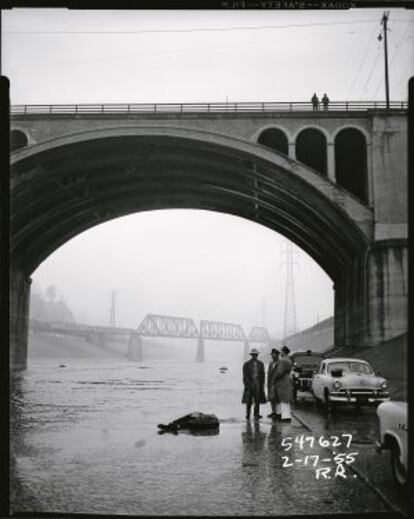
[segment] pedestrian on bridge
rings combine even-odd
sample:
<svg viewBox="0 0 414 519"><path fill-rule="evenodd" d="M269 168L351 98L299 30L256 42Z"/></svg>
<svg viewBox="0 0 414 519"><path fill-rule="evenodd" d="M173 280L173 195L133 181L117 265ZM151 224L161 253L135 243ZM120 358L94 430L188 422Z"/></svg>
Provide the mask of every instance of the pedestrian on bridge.
<svg viewBox="0 0 414 519"><path fill-rule="evenodd" d="M278 400L275 383L274 376L275 375L280 353L281 352L274 347L271 351L271 355L272 359L269 364L268 369L267 387L268 389L268 399L271 405L271 414L268 415L268 418L272 418L276 419L281 417L280 404Z"/></svg>
<svg viewBox="0 0 414 519"><path fill-rule="evenodd" d="M266 403L266 398L264 390L265 376L265 371L263 362L258 359L259 351L253 347L250 352L251 359L245 362L243 366L243 379L244 389L242 399L242 403L246 404L246 420L250 419L251 406L254 402L254 419L257 420L261 418L260 411L260 403Z"/></svg>
<svg viewBox="0 0 414 519"><path fill-rule="evenodd" d="M324 95L322 99L322 102L324 111L327 111L328 109L329 103L330 101L326 93L324 93Z"/></svg>
<svg viewBox="0 0 414 519"><path fill-rule="evenodd" d="M290 349L286 345L282 347L280 356L276 367L276 371L273 376L278 402L280 402L280 407L281 421L290 423L291 419L292 384L290 373L292 368L292 364L289 358Z"/></svg>
<svg viewBox="0 0 414 519"><path fill-rule="evenodd" d="M317 93L314 93L311 99L311 100L313 107L313 111L317 111L319 108L319 99L316 94Z"/></svg>

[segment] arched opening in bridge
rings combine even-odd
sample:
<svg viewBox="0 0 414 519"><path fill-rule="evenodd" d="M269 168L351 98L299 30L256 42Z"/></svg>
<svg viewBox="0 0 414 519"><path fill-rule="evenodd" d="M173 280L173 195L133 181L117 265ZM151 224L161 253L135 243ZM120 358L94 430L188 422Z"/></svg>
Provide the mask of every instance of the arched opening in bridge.
<svg viewBox="0 0 414 519"><path fill-rule="evenodd" d="M367 201L367 156L366 139L362 132L354 128L345 128L336 135L335 142L335 169L336 179L339 184L358 197L363 201Z"/></svg>
<svg viewBox="0 0 414 519"><path fill-rule="evenodd" d="M312 168L323 176L327 176L327 149L326 138L322 131L314 128L306 128L300 132L296 139L296 159L301 162Z"/></svg>
<svg viewBox="0 0 414 519"><path fill-rule="evenodd" d="M277 128L269 128L261 132L258 139L258 143L263 145L269 148L280 152L288 156L288 150L289 146L288 143L288 139L285 133L281 129Z"/></svg>
<svg viewBox="0 0 414 519"><path fill-rule="evenodd" d="M363 285L360 257L367 244L366 232L358 225L362 215L371 216L369 210L345 193L345 201L340 208L335 197L335 187L326 188L312 171L298 162L294 164L278 151L270 152L262 146L218 135L194 131L150 127L95 130L53 140L15 154L12 170L15 180L12 204L13 209L11 250L13 270L12 275L14 320L12 330L16 363L26 356L26 328L21 327L21 321L26 322L27 297L30 292L30 276L46 259L69 240L105 222L136 213L149 214L155 210L205 210L212 214L227 214L278 233L289 239L310 256L335 284L335 309L343 310L335 324L335 333L345 345L350 343L350 322L365 318L363 312L357 313L362 295L351 287ZM108 252L116 245L108 240L94 267L96 271L107 267ZM241 251L228 268L229 277L247 254ZM204 238L203 229L197 228L186 238L191 246L197 236ZM235 308L244 300L250 300L252 294L247 290L238 296ZM164 285L158 280L146 290L154 292ZM161 250L152 262L159 262L167 253ZM195 292L191 308L196 308L200 292ZM226 240L232 246L235 234L229 232ZM168 250L177 250L177 242L172 242ZM215 296L215 305L222 303L220 297ZM131 238L131 243L143 244L136 238ZM83 251L74 262L78 267ZM182 264L189 266L186 256ZM138 286L137 293L142 293L142 286ZM145 246L139 252L145 256ZM41 174L46 168L48 175ZM363 329L361 324L356 333Z"/></svg>
<svg viewBox="0 0 414 519"><path fill-rule="evenodd" d="M28 145L28 140L27 136L23 131L19 130L11 130L10 135L10 147L11 151L15 151Z"/></svg>
<svg viewBox="0 0 414 519"><path fill-rule="evenodd" d="M263 226L239 217L216 212L195 210L159 210L130 215L99 225L76 236L49 256L32 274L31 318L56 322L63 319L66 323L109 326L112 288L117 287L116 327L136 329L145 322L147 314L159 314L190 319L199 330L201 320L239 324L247 337L254 326L266 328L273 340L281 339L285 317L286 261L286 238ZM321 322L333 313L333 298L332 279L305 253L295 246L294 261L302 266L299 270L294 267L297 325L302 330ZM199 345L197 338L164 338L156 334L143 337L143 361L159 359L188 361L195 360ZM127 355L127 340L108 340L105 344L99 341L99 334L86 339L63 336L55 342L67 347L72 354L120 358ZM205 338L203 348L206 362L216 361L223 365L242 361L245 350L244 339L234 336L227 340ZM321 334L299 334L287 343L293 347L329 347L333 339L333 326L331 321ZM46 336L30 334L29 339L29 360L48 353L55 355L57 349ZM170 322L160 324L154 320L154 328L169 327ZM266 350L265 344L253 342L251 346ZM319 293L318 302L312 297L315 292ZM323 344L316 344L315 339L322 340ZM58 314L66 306L66 313ZM47 344L41 343L45 336ZM211 325L210 333L216 329Z"/></svg>

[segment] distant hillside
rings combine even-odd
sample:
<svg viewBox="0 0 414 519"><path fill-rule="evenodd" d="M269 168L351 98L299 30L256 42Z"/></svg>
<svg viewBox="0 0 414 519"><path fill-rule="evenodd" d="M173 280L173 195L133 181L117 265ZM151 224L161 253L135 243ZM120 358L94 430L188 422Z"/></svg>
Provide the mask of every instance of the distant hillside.
<svg viewBox="0 0 414 519"><path fill-rule="evenodd" d="M30 333L28 343L28 361L35 360L54 359L58 360L81 359L91 359L126 358L126 346L124 352L111 349L102 349L92 344L81 338L59 335L34 333Z"/></svg>
<svg viewBox="0 0 414 519"><path fill-rule="evenodd" d="M392 399L403 400L407 400L407 334L402 334L388 341L372 347L334 347L325 354L329 357L349 357L360 358L369 362L375 372L386 378L389 382L390 386L390 392Z"/></svg>
<svg viewBox="0 0 414 519"><path fill-rule="evenodd" d="M123 340L109 341L104 348L92 344L81 338L55 334L29 333L28 346L28 354L29 360L43 360L54 359L58 360L81 359L127 359L128 345L127 337ZM170 358L179 359L195 359L197 344L193 341L169 341L156 339L144 338L144 359L166 359Z"/></svg>
<svg viewBox="0 0 414 519"><path fill-rule="evenodd" d="M332 347L334 343L334 317L329 317L307 329L293 335L282 341L283 340L276 341L276 347L280 348L281 346L286 345L293 351L300 350L305 350L309 349L313 351L322 352Z"/></svg>

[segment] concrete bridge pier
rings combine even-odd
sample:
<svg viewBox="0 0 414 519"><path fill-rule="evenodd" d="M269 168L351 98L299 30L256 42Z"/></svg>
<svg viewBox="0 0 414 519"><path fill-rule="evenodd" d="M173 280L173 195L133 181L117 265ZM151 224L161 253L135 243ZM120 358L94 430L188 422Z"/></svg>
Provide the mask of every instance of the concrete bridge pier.
<svg viewBox="0 0 414 519"><path fill-rule="evenodd" d="M198 341L196 358L196 362L204 363L205 359L205 348L204 339L201 337L199 337Z"/></svg>
<svg viewBox="0 0 414 519"><path fill-rule="evenodd" d="M29 312L31 278L21 270L15 268L10 270L10 360L11 368L17 370L27 368L27 354L28 334Z"/></svg>
<svg viewBox="0 0 414 519"><path fill-rule="evenodd" d="M340 282L335 283L335 344L339 346L375 346L407 331L408 327L408 249L407 240L401 239L375 241L360 258L356 258L352 264L348 266Z"/></svg>
<svg viewBox="0 0 414 519"><path fill-rule="evenodd" d="M142 337L135 332L132 332L129 337L128 344L128 356L129 360L136 361L143 361L143 342Z"/></svg>
<svg viewBox="0 0 414 519"><path fill-rule="evenodd" d="M368 287L367 316L369 327L370 345L376 345L408 331L408 242L404 239L389 239L375 242L370 248L367 260Z"/></svg>
<svg viewBox="0 0 414 519"><path fill-rule="evenodd" d="M88 335L86 340L90 343L103 349L106 347L106 338L104 334L99 332L95 332Z"/></svg>

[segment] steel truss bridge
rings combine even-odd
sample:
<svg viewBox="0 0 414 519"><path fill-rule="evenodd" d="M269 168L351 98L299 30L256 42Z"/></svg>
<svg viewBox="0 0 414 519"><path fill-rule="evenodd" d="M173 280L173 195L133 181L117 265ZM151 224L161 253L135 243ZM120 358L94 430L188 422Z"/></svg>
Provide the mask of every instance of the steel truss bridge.
<svg viewBox="0 0 414 519"><path fill-rule="evenodd" d="M270 345L270 337L266 327L253 327L247 337L240 324L205 320L201 320L198 328L194 320L190 318L169 316L153 314L147 314L137 329L87 325L78 323L56 322L47 322L31 319L29 323L29 329L34 332L47 333L52 333L82 337L92 343L104 348L107 339L128 335L128 355L131 360L143 360L143 337L175 338L188 339L197 339L198 343L196 359L199 362L204 362L205 354L205 340L236 341L244 343L244 356L247 357L251 343Z"/></svg>

